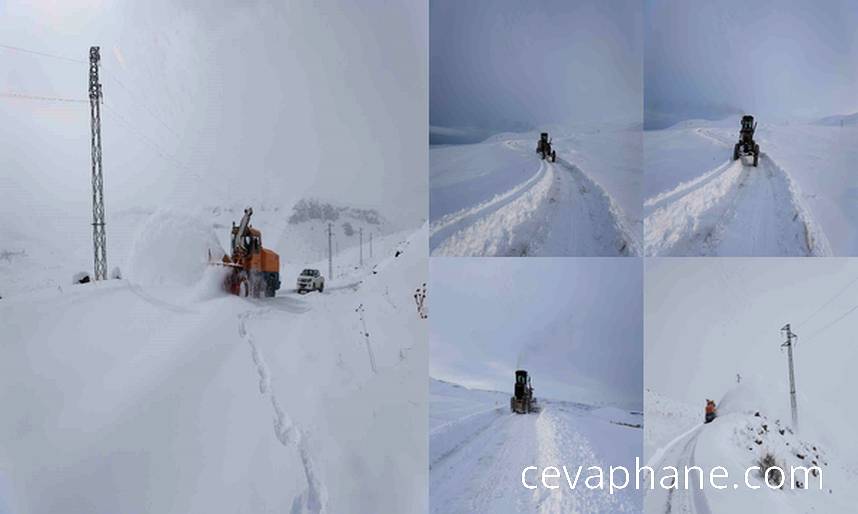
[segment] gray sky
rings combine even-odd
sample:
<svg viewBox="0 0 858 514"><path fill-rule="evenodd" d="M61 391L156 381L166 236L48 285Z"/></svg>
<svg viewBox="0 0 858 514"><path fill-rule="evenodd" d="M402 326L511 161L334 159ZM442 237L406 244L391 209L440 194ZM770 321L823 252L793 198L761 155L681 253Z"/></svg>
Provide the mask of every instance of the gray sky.
<svg viewBox="0 0 858 514"><path fill-rule="evenodd" d="M641 261L637 259L587 258L568 259L550 258L519 259L515 258L431 259L430 270L432 309L430 331L430 376L473 387L504 391L511 390L514 370L521 367L531 371L537 396L592 402L606 402L638 410L642 405L643 353L642 330L642 278Z"/></svg>
<svg viewBox="0 0 858 514"><path fill-rule="evenodd" d="M596 123L606 120L640 123L642 96L642 52L641 3L635 0L610 1L594 0L549 0L535 3L510 0L488 1L430 0L430 123L437 127L470 128L481 134L528 128L554 123Z"/></svg>
<svg viewBox="0 0 858 514"><path fill-rule="evenodd" d="M780 329L788 322L799 336L796 348L796 377L800 409L822 412L829 420L858 388L858 377L854 369L858 354L854 335L858 325L858 293L858 262L852 259L761 258L671 258L648 260L646 264L646 387L676 399L701 406L705 398L719 398L736 384L736 373L769 385L764 393L772 393L771 401L782 411L788 408L788 377L786 353L780 347L783 339ZM849 414L858 422L858 417L851 410Z"/></svg>
<svg viewBox="0 0 858 514"><path fill-rule="evenodd" d="M381 208L390 218L407 213L425 218L428 78L428 7L419 2L341 1L318 2L259 0L248 2L82 0L52 1L0 0L0 43L85 60L90 45L101 45L104 98L104 167L108 211L123 205L154 205L169 197L181 202L286 204L308 195L361 206ZM13 183L15 193L44 198L68 196L88 201L89 134L88 105L0 99L4 162L0 178ZM0 48L0 92L79 98L86 98L87 65Z"/></svg>
<svg viewBox="0 0 858 514"><path fill-rule="evenodd" d="M645 75L645 122L647 127L658 128L689 118L719 119L739 111L745 111L771 118L819 117L858 111L858 10L852 0L829 0L822 2L799 0L727 0L716 2L701 0L646 0L644 9Z"/></svg>

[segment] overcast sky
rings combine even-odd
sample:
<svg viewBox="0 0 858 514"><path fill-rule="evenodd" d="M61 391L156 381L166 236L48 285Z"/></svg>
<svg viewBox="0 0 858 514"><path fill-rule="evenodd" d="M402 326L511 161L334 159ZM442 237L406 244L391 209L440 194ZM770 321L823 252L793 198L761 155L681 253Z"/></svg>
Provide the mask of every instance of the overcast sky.
<svg viewBox="0 0 858 514"><path fill-rule="evenodd" d="M605 120L640 123L642 99L642 4L636 0L547 0L534 3L517 0L430 0L430 123L435 127L472 128L481 133L531 128L553 123L599 123Z"/></svg>
<svg viewBox="0 0 858 514"><path fill-rule="evenodd" d="M689 118L719 119L739 111L748 112L771 118L817 117L858 112L858 8L853 0L828 0L821 2L798 0L726 0L715 2L704 0L646 0L645 4L644 27L645 53L645 115L647 127L658 128Z"/></svg>
<svg viewBox="0 0 858 514"><path fill-rule="evenodd" d="M530 371L537 396L591 402L604 402L634 409L642 409L642 302L641 261L637 259L588 258L568 259L473 258L469 259L431 259L432 322L430 326L430 376L468 386L507 392L511 390L515 370L520 367Z"/></svg>
<svg viewBox="0 0 858 514"><path fill-rule="evenodd" d="M0 44L85 60L92 44L102 48L104 170L108 213L122 206L156 204L169 197L192 204L220 202L286 204L305 196L318 196L347 204L381 208L389 216L401 216L404 208L425 217L428 78L428 6L419 2L345 1L319 2L260 0L246 2L81 0L48 1L0 0ZM16 196L31 195L30 200L77 198L89 202L89 105L4 98L0 99L3 164L0 177ZM87 64L0 48L0 92L86 99Z"/></svg>
<svg viewBox="0 0 858 514"><path fill-rule="evenodd" d="M788 322L799 337L795 351L795 369L800 411L822 412L828 420L833 415L849 415L858 423L858 414L841 408L858 387L855 363L858 358L855 334L858 327L858 263L852 259L762 258L672 258L648 260L646 266L646 386L659 393L702 408L705 397L719 399L736 384L736 374L766 385L763 395L769 393L772 404L780 412L789 411L787 354L780 346L784 339L780 330Z"/></svg>

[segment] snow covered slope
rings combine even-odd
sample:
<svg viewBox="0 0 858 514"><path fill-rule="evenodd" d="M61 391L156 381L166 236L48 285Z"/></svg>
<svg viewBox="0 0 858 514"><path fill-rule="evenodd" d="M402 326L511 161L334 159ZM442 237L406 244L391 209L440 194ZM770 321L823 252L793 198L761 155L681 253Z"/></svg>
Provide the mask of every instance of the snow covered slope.
<svg viewBox="0 0 858 514"><path fill-rule="evenodd" d="M706 473L717 466L725 467L730 476L726 489L713 489L707 482L703 491L695 485L690 489L654 489L646 494L645 505L648 512L722 513L751 512L803 513L812 512L851 512L858 498L854 485L858 472L841 453L828 448L812 435L795 434L777 408L771 409L770 390L750 381L731 390L719 402L719 415L711 424L702 424L699 418L693 425L670 418L683 410L671 413L674 403L654 393L648 393L647 424L653 423L660 433L658 441L663 441L666 436L672 439L650 453L648 464L659 470L662 466L700 466ZM786 488L768 489L761 474L753 471L748 474L749 485L762 488L752 489L744 485L745 470L761 463L766 454L772 457L776 465L786 470ZM821 470L823 488L819 487L819 478L812 475L805 480L803 473L791 478L790 468L796 466L818 466ZM790 480L799 480L794 489L790 487ZM805 484L809 489L798 489ZM730 483L739 484L734 489Z"/></svg>
<svg viewBox="0 0 858 514"><path fill-rule="evenodd" d="M430 149L430 206L431 232L430 247L433 255L510 256L599 256L638 255L640 251L640 166L640 140L630 131L606 131L601 133L554 133L554 141L558 156L557 163L542 162L534 152L537 133L496 135L479 144L434 147Z"/></svg>
<svg viewBox="0 0 858 514"><path fill-rule="evenodd" d="M640 429L621 424L629 415L640 421L641 416L623 412L616 421L605 409L593 411L592 407L564 402L542 401L543 410L540 414L518 415L510 413L508 394L472 390L432 379L430 385L430 496L430 513L506 512L587 513L640 512L642 497L630 489L610 495L606 492L585 489L529 490L521 485L521 472L525 466L595 466L619 465L634 466L634 457L640 455Z"/></svg>
<svg viewBox="0 0 858 514"><path fill-rule="evenodd" d="M756 136L763 154L758 168L751 167L749 159L731 160L733 146L738 139L737 121L731 118L720 122L688 121L667 129L644 132L644 167L646 171L645 210L645 246L647 255L797 256L858 255L858 239L855 235L858 219L855 197L858 191L858 175L854 174L852 164L858 156L858 126L833 127L816 124L789 124L777 125L760 122Z"/></svg>
<svg viewBox="0 0 858 514"><path fill-rule="evenodd" d="M168 266L134 267L127 280L40 289L0 300L0 405L0 509L15 512L129 512L143 509L150 512L371 512L420 512L426 500L426 384L421 378L426 366L426 321L418 316L413 293L426 279L426 228L377 238L374 259L329 281L324 294L295 295L287 286L273 299L247 300L222 294L218 269L205 267L204 259L181 258L217 238L209 220L189 217L179 239L166 230L160 246L157 227L169 227L170 215L161 212L134 241L129 261L182 262L179 274ZM190 272L200 280L185 283Z"/></svg>

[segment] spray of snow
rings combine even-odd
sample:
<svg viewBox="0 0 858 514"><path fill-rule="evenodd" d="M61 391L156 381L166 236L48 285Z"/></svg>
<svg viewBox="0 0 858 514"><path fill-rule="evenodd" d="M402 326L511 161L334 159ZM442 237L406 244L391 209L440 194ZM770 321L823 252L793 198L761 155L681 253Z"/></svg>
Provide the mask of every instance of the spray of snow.
<svg viewBox="0 0 858 514"><path fill-rule="evenodd" d="M199 282L207 268L209 252L216 258L220 257L224 252L210 223L192 213L176 209L160 209L152 214L141 226L132 244L128 260L128 279L138 284L160 286L173 285L190 286Z"/></svg>

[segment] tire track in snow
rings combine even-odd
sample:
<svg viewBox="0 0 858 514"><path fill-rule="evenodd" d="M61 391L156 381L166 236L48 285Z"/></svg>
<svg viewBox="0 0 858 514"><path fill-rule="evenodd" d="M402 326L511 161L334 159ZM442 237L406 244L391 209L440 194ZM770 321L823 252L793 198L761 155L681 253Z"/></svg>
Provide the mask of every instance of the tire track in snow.
<svg viewBox="0 0 858 514"><path fill-rule="evenodd" d="M699 483L691 484L694 474L689 474L689 483L683 483L675 484L668 490L664 510L665 514L681 513L686 514L711 514L707 499L704 491L698 487ZM701 427L699 426L690 432L685 443L677 456L677 461L667 464L681 470L690 469L696 466L696 447ZM684 478L683 473L679 476Z"/></svg>
<svg viewBox="0 0 858 514"><path fill-rule="evenodd" d="M640 245L623 222L620 209L604 189L577 166L561 158L553 164L541 160L539 171L525 182L487 202L444 217L433 225L430 243L433 255L470 256L515 256L536 255L559 256L615 256L640 254Z"/></svg>
<svg viewBox="0 0 858 514"><path fill-rule="evenodd" d="M258 387L260 394L269 398L273 413L273 426L276 438L286 448L294 444L297 448L307 483L307 489L300 495L294 499L290 510L290 514L298 514L306 512L317 514L326 513L326 502L327 494L324 486L316 475L315 466L311 457L307 437L299 428L282 408L273 388L270 370L260 350L248 328L248 322L251 318L264 314L267 310L248 311L239 315L238 331L241 338L247 342L250 348L252 360L258 376Z"/></svg>
<svg viewBox="0 0 858 514"><path fill-rule="evenodd" d="M549 207L554 211L548 225L548 233L542 242L537 244L535 254L559 256L569 255L580 256L627 256L640 254L639 244L623 221L620 208L605 190L578 166L564 159L559 159L554 167L559 168L557 185L549 199Z"/></svg>
<svg viewBox="0 0 858 514"><path fill-rule="evenodd" d="M767 155L763 154L758 169L745 164L743 160L729 161L691 181L681 184L671 191L660 194L644 203L649 212L645 220L645 242L647 255L708 255L791 256L829 255L830 251L827 240L811 218L809 212L800 201L801 195L790 176Z"/></svg>

